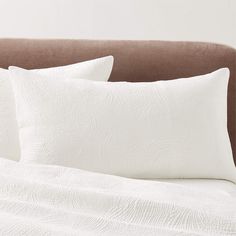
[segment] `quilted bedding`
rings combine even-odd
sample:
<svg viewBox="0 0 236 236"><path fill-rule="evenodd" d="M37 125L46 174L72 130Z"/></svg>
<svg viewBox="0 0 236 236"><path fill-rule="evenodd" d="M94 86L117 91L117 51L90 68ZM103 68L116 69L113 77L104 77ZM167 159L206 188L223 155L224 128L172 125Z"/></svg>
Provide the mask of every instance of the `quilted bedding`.
<svg viewBox="0 0 236 236"><path fill-rule="evenodd" d="M165 236L206 235L222 236L227 235L236 235L236 191L225 191L221 189L193 188L189 185L180 185L172 182L136 180L94 173L75 169L56 166L31 165L21 164L0 158L0 235L80 235L113 236L120 235L124 236L155 235Z"/></svg>

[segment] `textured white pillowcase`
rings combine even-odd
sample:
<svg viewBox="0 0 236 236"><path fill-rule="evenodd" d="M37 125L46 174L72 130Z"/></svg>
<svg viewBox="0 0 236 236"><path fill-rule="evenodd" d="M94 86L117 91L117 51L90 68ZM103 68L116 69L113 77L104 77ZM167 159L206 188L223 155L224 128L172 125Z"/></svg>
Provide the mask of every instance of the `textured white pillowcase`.
<svg viewBox="0 0 236 236"><path fill-rule="evenodd" d="M147 83L129 83L125 82L111 83L62 79L56 80L52 77L45 77L17 68L11 68L11 75L16 101L23 162L34 163L55 164L128 177L141 178L206 178L227 179L236 182L236 175L227 128L227 89L229 74L229 70L225 68L209 74L185 79Z"/></svg>
<svg viewBox="0 0 236 236"><path fill-rule="evenodd" d="M6 158L14 160L19 160L20 154L18 131L17 123L16 121L14 97L11 85L9 78L8 70L0 69L0 157ZM112 69L113 63L113 56L108 56L106 57L100 58L93 60L83 62L65 66L51 68L31 70L42 75L53 76L56 78L61 77L74 78L78 78L91 80L95 80L108 81Z"/></svg>

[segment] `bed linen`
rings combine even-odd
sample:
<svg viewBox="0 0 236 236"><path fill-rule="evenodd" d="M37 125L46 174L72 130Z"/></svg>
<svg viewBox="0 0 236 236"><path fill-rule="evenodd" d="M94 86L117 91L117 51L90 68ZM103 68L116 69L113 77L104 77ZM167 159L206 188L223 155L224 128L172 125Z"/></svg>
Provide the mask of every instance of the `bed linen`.
<svg viewBox="0 0 236 236"><path fill-rule="evenodd" d="M71 80L39 75L17 67L9 67L11 80L16 102L16 115L18 123L21 148L21 162L28 163L53 164L120 176L140 179L161 178L201 178L224 179L236 182L236 174L227 127L227 90L229 75L229 68L223 68L208 74L174 80L138 83L120 82L100 82L84 80Z"/></svg>
<svg viewBox="0 0 236 236"><path fill-rule="evenodd" d="M17 121L15 110L15 101L14 96L9 78L9 71L5 69L0 68L0 156L8 159L15 160L19 160L21 155L20 143L18 130ZM107 56L105 57L97 58L95 59L62 66L39 69L35 69L31 70L38 74L63 78L64 77L72 79L84 79L100 81L108 81L112 69L114 60L113 56Z"/></svg>
<svg viewBox="0 0 236 236"><path fill-rule="evenodd" d="M193 236L202 235L236 235L236 186L232 183L225 181L219 181L220 186L227 185L226 189L217 187L202 189L182 182L167 180L157 181L137 180L85 171L71 168L46 165L24 164L0 158L0 235L97 235L110 235L114 236L119 235L125 236L153 235L170 236L175 235L189 235Z"/></svg>

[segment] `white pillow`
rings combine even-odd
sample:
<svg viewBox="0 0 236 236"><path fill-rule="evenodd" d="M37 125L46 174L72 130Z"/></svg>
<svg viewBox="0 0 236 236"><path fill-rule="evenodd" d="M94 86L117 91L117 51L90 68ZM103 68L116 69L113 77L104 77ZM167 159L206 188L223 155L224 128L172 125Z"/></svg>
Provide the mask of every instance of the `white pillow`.
<svg viewBox="0 0 236 236"><path fill-rule="evenodd" d="M12 90L11 84L9 80L8 70L0 69L0 157L6 158L14 160L19 160L20 154L19 140L18 133L18 129L16 121L15 112L14 96ZM113 63L113 56L108 56L102 58L74 64L60 67L51 68L34 70L36 72L45 75L57 77L78 78L93 80L107 81L111 72L112 67Z"/></svg>
<svg viewBox="0 0 236 236"><path fill-rule="evenodd" d="M18 120L22 152L22 162L31 163L54 164L84 169L104 173L136 178L208 178L225 179L236 181L236 170L234 165L230 143L227 130L227 87L229 76L229 70L225 68L209 74L185 79L147 83L110 82L106 83L81 80L56 79L52 77L45 77L17 68L11 68L11 76L16 98Z"/></svg>

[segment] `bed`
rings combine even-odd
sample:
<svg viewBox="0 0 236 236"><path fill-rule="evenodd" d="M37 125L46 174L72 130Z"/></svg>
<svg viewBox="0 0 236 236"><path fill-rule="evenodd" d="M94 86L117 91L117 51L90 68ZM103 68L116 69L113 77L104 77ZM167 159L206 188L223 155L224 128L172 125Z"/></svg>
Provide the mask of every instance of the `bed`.
<svg viewBox="0 0 236 236"><path fill-rule="evenodd" d="M91 172L83 170L53 165L44 165L24 164L0 158L0 235L127 235L169 235L192 235L222 235L236 235L236 185L230 181L210 179L153 179L149 180L133 179ZM0 67L8 68L11 64L29 69L64 65L112 54L116 58L110 81L127 81L134 82L164 80L169 80L181 77L187 77L207 73L222 67L227 67L231 70L228 94L228 127L235 163L236 162L236 50L226 46L208 43L188 42L140 41L84 40L50 40L16 39L0 39Z"/></svg>

